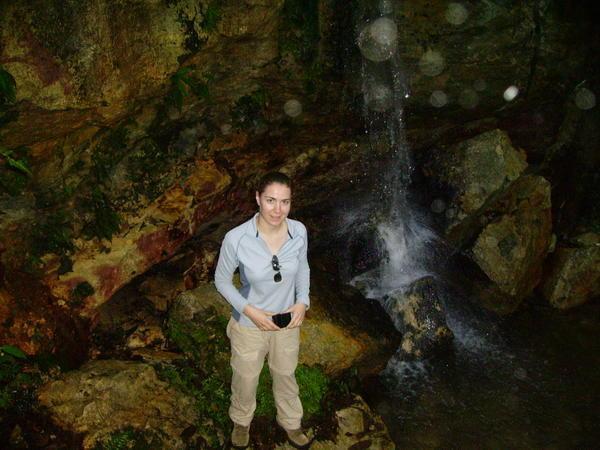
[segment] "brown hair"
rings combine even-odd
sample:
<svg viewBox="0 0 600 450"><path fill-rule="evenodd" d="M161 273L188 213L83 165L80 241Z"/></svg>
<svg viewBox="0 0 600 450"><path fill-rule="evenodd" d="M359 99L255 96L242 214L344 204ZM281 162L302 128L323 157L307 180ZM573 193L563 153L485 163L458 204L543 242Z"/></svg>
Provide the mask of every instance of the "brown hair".
<svg viewBox="0 0 600 450"><path fill-rule="evenodd" d="M262 194L266 188L268 186L273 183L277 183L282 184L292 189L292 185L291 180L288 176L280 172L269 172L261 177L259 181L256 189L259 194Z"/></svg>

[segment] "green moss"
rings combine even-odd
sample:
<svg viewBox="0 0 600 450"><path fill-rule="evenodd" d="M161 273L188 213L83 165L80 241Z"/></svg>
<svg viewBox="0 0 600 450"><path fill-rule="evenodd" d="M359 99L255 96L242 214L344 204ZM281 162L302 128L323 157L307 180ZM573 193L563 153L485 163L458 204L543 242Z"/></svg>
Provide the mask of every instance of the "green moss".
<svg viewBox="0 0 600 450"><path fill-rule="evenodd" d="M201 23L201 27L208 32L216 31L218 22L221 20L221 14L222 0L211 0L206 6L203 11L203 18Z"/></svg>
<svg viewBox="0 0 600 450"><path fill-rule="evenodd" d="M201 325L191 322L169 321L167 329L168 340L187 355L188 359L176 367L172 366L163 366L158 369L159 376L164 380L184 393L194 398L196 402L196 407L199 417L197 427L208 442L209 448L214 448L218 443L219 430L225 434L230 428L230 421L228 415L231 369L229 365L228 350L228 340L225 331L228 319L219 315L212 309L207 311Z"/></svg>
<svg viewBox="0 0 600 450"><path fill-rule="evenodd" d="M29 149L25 146L10 150L0 146L0 189L12 196L18 196L25 188L31 175L28 160Z"/></svg>
<svg viewBox="0 0 600 450"><path fill-rule="evenodd" d="M2 106L14 103L16 100L16 82L14 78L4 67L0 65L0 106Z"/></svg>
<svg viewBox="0 0 600 450"><path fill-rule="evenodd" d="M141 431L128 427L126 428L115 432L97 442L93 449L96 450L146 450L156 448L162 448L162 436L157 432L153 430L147 430Z"/></svg>
<svg viewBox="0 0 600 450"><path fill-rule="evenodd" d="M323 401L329 389L329 379L321 369L300 364L297 368L295 373L297 382L299 387L300 397L304 411L304 417L308 419L323 412ZM257 403L256 416L262 416L271 417L275 415L276 409L272 391L272 382L267 363L262 369L257 390Z"/></svg>
<svg viewBox="0 0 600 450"><path fill-rule="evenodd" d="M18 348L10 345L4 345L0 347L0 422L16 408L21 408L20 403L28 401L35 389L40 384L41 379L37 373L24 370L28 361L27 355Z"/></svg>
<svg viewBox="0 0 600 450"><path fill-rule="evenodd" d="M171 86L167 96L167 104L177 108L180 112L182 110L184 99L193 93L199 99L210 100L209 83L213 77L208 73L201 75L195 74L195 66L181 67L175 74L170 77Z"/></svg>

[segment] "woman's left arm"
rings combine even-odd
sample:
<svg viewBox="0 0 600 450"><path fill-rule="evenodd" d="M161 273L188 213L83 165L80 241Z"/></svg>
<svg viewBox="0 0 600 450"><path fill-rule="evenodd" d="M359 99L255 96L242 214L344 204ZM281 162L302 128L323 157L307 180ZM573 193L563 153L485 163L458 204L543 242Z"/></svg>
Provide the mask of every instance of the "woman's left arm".
<svg viewBox="0 0 600 450"><path fill-rule="evenodd" d="M292 312L292 319L288 327L289 328L300 326L304 318L305 312L310 306L309 294L310 286L310 269L307 258L308 242L306 229L304 228L302 237L304 241L299 254L299 264L295 279L295 285L296 303L287 311Z"/></svg>

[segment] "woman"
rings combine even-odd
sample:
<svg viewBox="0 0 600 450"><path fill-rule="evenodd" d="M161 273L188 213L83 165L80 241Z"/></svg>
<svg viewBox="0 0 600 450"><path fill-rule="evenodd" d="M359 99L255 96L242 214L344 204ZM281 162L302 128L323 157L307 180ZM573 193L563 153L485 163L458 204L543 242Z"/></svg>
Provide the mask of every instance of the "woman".
<svg viewBox="0 0 600 450"><path fill-rule="evenodd" d="M245 448L249 442L249 429L256 406L256 390L264 359L268 354L268 362L273 382L273 391L277 412L277 422L286 432L290 443L297 448L308 448L310 441L301 429L302 407L294 374L298 359L299 341L299 330L309 306L309 267L307 259L307 234L305 226L298 221L287 218L291 204L291 180L285 174L274 172L266 174L260 181L255 195L259 210L251 219L228 232L223 240L215 275L216 288L232 306L232 316L227 327L227 334L231 343L232 389L229 413L234 425L231 438L234 448ZM238 291L232 283L233 272L239 268L242 286ZM281 313L288 313L289 325L279 321L279 317L272 317Z"/></svg>

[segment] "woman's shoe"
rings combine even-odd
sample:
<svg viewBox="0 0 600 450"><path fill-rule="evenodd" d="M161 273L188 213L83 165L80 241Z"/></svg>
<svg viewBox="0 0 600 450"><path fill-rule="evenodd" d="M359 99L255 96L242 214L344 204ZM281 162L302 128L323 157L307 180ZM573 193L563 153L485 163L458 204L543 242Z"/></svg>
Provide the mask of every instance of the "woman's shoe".
<svg viewBox="0 0 600 450"><path fill-rule="evenodd" d="M234 424L231 436L231 444L233 448L238 449L244 449L248 447L249 443L249 426L244 426L234 423Z"/></svg>
<svg viewBox="0 0 600 450"><path fill-rule="evenodd" d="M312 441L308 438L301 428L294 430L290 430L284 429L287 435L288 440L293 447L297 449L308 449L310 446Z"/></svg>

